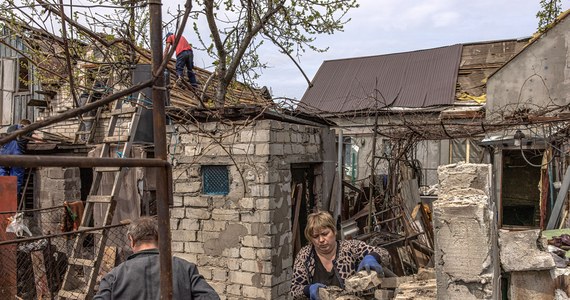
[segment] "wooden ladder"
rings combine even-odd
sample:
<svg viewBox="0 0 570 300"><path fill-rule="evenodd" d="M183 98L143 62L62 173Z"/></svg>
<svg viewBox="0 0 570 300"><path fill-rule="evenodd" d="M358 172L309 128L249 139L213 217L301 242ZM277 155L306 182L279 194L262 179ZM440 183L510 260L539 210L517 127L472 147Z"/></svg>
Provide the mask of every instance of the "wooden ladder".
<svg viewBox="0 0 570 300"><path fill-rule="evenodd" d="M84 113L78 118L79 124L75 134L74 144L79 144L81 143L88 144L92 142L95 135L95 131L103 109L103 106L99 106L94 115L92 111ZM92 86L84 105L92 103L94 100L96 93L100 93L105 94L111 81L111 75L109 74L103 82L94 79ZM97 70L95 78L98 78L108 71L104 70L109 66L100 66ZM102 84L104 86L98 86L98 84ZM100 89L105 89L105 91L100 91Z"/></svg>
<svg viewBox="0 0 570 300"><path fill-rule="evenodd" d="M61 289L57 295L62 299L92 299L93 294L103 257L109 229L108 228L97 231L81 232L76 235L73 247L68 261L68 265ZM116 205L116 198L122 186L122 181L127 168L117 167L96 167L94 171L94 176L91 189L85 205L84 212L79 230L92 229L89 225L92 223L94 207L95 204L100 204L104 214L102 226L111 225ZM122 145L122 152L118 152L119 158L129 156L137 130L142 110L141 104L145 94L139 92L135 106L123 107L123 102L120 98L116 103L111 115L99 157L105 157L111 148L112 144ZM117 123L120 117L131 113L130 125L125 135L116 135ZM83 249L83 242L88 234L94 234L93 258L86 258ZM113 186L110 193L102 195L101 185L103 174L114 174ZM81 267L85 270L83 280L77 278L76 269Z"/></svg>

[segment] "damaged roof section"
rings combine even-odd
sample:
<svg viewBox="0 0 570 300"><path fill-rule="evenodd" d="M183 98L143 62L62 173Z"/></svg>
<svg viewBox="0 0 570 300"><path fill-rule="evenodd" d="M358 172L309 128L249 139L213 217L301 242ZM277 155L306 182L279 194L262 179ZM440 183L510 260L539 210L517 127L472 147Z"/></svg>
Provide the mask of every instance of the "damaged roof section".
<svg viewBox="0 0 570 300"><path fill-rule="evenodd" d="M414 108L454 104L454 93L461 54L461 44L439 48L375 56L325 61L313 79L313 86L307 90L301 101L304 107L310 107L318 111L329 112L345 112L390 107L407 107Z"/></svg>
<svg viewBox="0 0 570 300"><path fill-rule="evenodd" d="M529 38L468 43L417 51L374 56L325 61L313 79L313 86L307 90L301 101L300 110L325 113L345 113L383 109L416 110L420 108L434 109L461 105L472 105L479 106L486 101L486 78L524 48Z"/></svg>

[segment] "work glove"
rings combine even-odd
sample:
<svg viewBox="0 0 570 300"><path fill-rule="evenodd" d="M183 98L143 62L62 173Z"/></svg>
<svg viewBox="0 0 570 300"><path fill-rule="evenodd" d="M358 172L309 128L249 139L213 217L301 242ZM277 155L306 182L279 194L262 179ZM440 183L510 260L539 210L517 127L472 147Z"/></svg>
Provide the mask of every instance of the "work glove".
<svg viewBox="0 0 570 300"><path fill-rule="evenodd" d="M321 283L313 283L315 284L311 284L309 288L310 300L320 300L318 290L320 288L324 288L327 286Z"/></svg>
<svg viewBox="0 0 570 300"><path fill-rule="evenodd" d="M377 276L383 277L384 275L383 269L376 259L373 255L366 255L360 263L358 267L357 272L358 272L364 269L366 270L369 275L371 269L375 271L379 275Z"/></svg>

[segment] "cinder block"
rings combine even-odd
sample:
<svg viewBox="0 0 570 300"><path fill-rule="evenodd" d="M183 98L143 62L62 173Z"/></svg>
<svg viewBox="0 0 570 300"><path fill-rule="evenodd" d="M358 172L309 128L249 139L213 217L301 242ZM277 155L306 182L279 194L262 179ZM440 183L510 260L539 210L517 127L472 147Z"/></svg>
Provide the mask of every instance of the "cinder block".
<svg viewBox="0 0 570 300"><path fill-rule="evenodd" d="M499 233L500 258L503 269L508 272L517 271L525 271L546 270L553 269L555 265L554 259L550 253L540 249L537 246L540 242L540 230L513 231L508 231L500 230Z"/></svg>

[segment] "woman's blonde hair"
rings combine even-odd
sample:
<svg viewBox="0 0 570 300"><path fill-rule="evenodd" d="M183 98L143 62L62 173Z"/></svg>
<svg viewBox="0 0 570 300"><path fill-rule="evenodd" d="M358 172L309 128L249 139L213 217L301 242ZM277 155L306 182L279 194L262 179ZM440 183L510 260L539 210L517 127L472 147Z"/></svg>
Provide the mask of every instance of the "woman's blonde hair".
<svg viewBox="0 0 570 300"><path fill-rule="evenodd" d="M307 218L307 226L305 227L304 234L308 241L311 241L311 237L314 230L317 230L326 228L330 228L336 236L336 228L335 223L332 217L329 212L323 211L313 213L309 214Z"/></svg>

